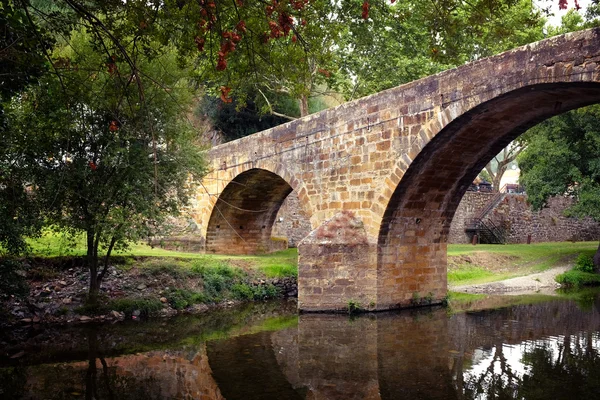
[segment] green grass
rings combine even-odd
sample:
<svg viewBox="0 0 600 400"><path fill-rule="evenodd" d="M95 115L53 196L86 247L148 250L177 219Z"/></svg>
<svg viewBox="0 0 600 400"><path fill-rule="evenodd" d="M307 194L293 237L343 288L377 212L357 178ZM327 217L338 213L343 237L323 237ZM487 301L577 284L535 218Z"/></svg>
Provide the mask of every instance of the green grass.
<svg viewBox="0 0 600 400"><path fill-rule="evenodd" d="M466 264L448 273L449 283L461 284L482 283L500 280L542 271L551 268L569 257L574 257L580 253L593 255L597 247L597 242L561 242L559 243L537 243L531 244L489 245L453 244L448 246L448 256L458 256L479 253L490 253L513 257L500 271L491 270L480 265ZM148 269L143 273L158 274L168 271L176 278L183 278L194 275L194 269L201 265L211 265L216 266L224 263L234 267L242 266L248 270L254 270L268 278L297 277L297 249L289 249L271 254L234 256L182 252L153 248L143 243L131 245L130 250L114 253L127 257L150 257L154 258L143 262L138 266ZM83 235L70 242L65 236L53 231L48 231L40 238L29 241L35 255L50 257L65 255L85 255ZM120 268L130 268L132 263L126 263ZM238 295L243 296L243 291Z"/></svg>
<svg viewBox="0 0 600 400"><path fill-rule="evenodd" d="M550 242L548 243L497 245L480 245L460 244L448 245L448 256L453 257L475 255L482 253L495 254L507 257L506 263L498 268L484 268L484 266L465 263L455 269L448 272L448 282L452 284L473 284L497 281L544 271L553 267L570 258L574 258L579 254L593 255L597 247L597 242Z"/></svg>
<svg viewBox="0 0 600 400"><path fill-rule="evenodd" d="M483 252L494 253L509 256L515 256L519 258L517 265L533 263L532 268L537 272L550 268L558 262L566 257L573 256L583 252L593 253L597 248L598 242L545 242L547 243L521 244L495 245L482 244L474 246L469 244L460 244L448 245L448 256L468 255L477 252Z"/></svg>
<svg viewBox="0 0 600 400"><path fill-rule="evenodd" d="M474 266L469 266L452 271L448 271L448 281L454 283L471 282L475 281L480 282L484 281L495 276L493 273L482 268Z"/></svg>
<svg viewBox="0 0 600 400"><path fill-rule="evenodd" d="M145 262L144 268L148 268L150 273L158 273L170 268L174 270L185 269L189 267L184 260L197 260L201 263L210 264L218 264L223 261L233 264L241 263L262 273L268 278L297 277L297 249L293 248L269 254L259 255L218 255L173 251L150 246L144 243L137 243L130 246L128 250L114 253L114 255L129 257L151 257L164 259L160 261L151 261ZM42 237L28 240L33 256L52 257L67 256L82 256L86 254L85 242L82 234L74 239L68 239L67 236L47 229ZM177 260L170 262L166 260L170 258L177 258ZM122 268L130 268L131 264L127 264Z"/></svg>

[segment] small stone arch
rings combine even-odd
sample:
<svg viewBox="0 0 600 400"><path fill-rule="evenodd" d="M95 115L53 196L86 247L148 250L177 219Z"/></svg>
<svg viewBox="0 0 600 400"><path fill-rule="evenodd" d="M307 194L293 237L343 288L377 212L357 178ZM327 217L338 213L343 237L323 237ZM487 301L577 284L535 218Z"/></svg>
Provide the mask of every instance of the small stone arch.
<svg viewBox="0 0 600 400"><path fill-rule="evenodd" d="M271 240L271 232L274 220L281 205L285 199L293 189L289 182L277 174L263 168L251 168L236 175L224 188L218 195L214 201L211 214L206 227L206 252L225 254L247 254L262 253L280 249L287 248L287 243Z"/></svg>

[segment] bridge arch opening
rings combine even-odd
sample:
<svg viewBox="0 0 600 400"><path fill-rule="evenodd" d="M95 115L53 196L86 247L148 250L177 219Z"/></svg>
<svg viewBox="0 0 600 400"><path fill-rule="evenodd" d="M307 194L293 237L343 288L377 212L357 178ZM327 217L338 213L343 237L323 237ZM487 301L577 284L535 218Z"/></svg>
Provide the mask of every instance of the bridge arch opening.
<svg viewBox="0 0 600 400"><path fill-rule="evenodd" d="M279 243L271 238L272 227L278 211L285 199L293 190L288 182L275 173L262 169L254 168L239 174L223 189L213 207L207 228L206 241L206 251L211 253L228 254L249 254L269 252L278 248Z"/></svg>
<svg viewBox="0 0 600 400"><path fill-rule="evenodd" d="M445 126L425 145L406 171L390 199L383 217L378 237L377 255L378 309L394 308L411 304L415 298L441 300L447 293L447 242L451 221L463 195L476 176L490 160L512 141L531 127L548 118L573 109L600 102L600 83L573 83L566 82L527 86L498 96L474 107Z"/></svg>

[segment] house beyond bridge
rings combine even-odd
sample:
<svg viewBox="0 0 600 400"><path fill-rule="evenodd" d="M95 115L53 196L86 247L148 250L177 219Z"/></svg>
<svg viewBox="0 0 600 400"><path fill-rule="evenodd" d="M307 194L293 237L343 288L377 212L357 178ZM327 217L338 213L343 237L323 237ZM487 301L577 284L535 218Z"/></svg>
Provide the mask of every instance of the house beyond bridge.
<svg viewBox="0 0 600 400"><path fill-rule="evenodd" d="M450 224L461 198L477 174L493 156L527 129L544 119L578 107L600 102L600 28L551 38L391 89L216 147L209 151L210 171L203 180L191 211L203 237L206 252L229 254L243 254L268 251L272 248L271 230L281 204L293 189L314 230L299 244L299 309L306 311L342 310L351 302L367 309L382 310L412 305L416 302L438 303L447 295L446 250Z"/></svg>

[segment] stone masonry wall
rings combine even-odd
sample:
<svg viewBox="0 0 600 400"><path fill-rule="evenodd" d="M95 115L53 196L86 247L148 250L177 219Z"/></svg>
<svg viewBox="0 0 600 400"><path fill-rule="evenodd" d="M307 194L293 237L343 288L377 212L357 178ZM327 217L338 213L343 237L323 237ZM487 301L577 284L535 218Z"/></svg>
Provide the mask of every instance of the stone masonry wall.
<svg viewBox="0 0 600 400"><path fill-rule="evenodd" d="M550 198L546 207L539 211L533 211L527 203L527 196L518 194L507 194L502 202L489 213L489 217L497 224L503 224L508 227L508 243L526 243L528 235L531 235L532 242L547 242L575 240L580 241L597 241L600 237L600 224L589 218L581 219L564 217L564 210L574 203L572 198L558 197ZM494 195L489 193L467 192L461 201L451 225L449 243L469 243L469 238L466 234L464 228L466 219L473 218L487 203Z"/></svg>
<svg viewBox="0 0 600 400"><path fill-rule="evenodd" d="M597 241L600 237L600 224L589 218L581 219L565 217L564 210L573 204L573 199L564 197L556 197L549 199L547 206L539 211L533 211L527 203L527 195L508 195L491 213L492 219L500 223L505 223L509 228L508 243L525 243L530 233L532 242L577 241Z"/></svg>
<svg viewBox="0 0 600 400"><path fill-rule="evenodd" d="M470 192L466 192L461 201L455 213L450 229L448 243L469 243L470 241L465 231L465 222L467 219L474 218L481 209L494 197L495 193Z"/></svg>
<svg viewBox="0 0 600 400"><path fill-rule="evenodd" d="M310 218L304 211L300 205L297 193L295 191L290 193L280 208L274 223L272 231L272 237L278 237L287 238L289 247L296 247L300 241L310 233L311 229Z"/></svg>

